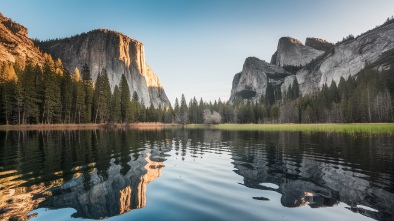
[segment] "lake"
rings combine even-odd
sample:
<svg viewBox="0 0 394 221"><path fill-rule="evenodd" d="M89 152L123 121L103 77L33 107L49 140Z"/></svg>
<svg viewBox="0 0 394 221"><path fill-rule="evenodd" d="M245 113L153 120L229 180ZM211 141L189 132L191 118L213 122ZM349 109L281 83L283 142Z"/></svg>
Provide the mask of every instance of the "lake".
<svg viewBox="0 0 394 221"><path fill-rule="evenodd" d="M35 221L104 219L111 220L247 220L394 220L394 137L390 135L285 132L227 131L203 129L169 129L149 131L115 129L111 130L27 131L0 131L0 220L22 220L25 216Z"/></svg>

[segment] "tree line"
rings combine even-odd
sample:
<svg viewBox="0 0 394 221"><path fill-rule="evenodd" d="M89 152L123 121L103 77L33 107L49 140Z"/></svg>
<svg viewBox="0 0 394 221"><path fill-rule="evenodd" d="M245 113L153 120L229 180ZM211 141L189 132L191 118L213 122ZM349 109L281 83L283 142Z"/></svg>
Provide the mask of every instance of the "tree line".
<svg viewBox="0 0 394 221"><path fill-rule="evenodd" d="M194 124L213 123L348 123L375 122L394 122L394 70L391 66L382 71L378 71L373 68L365 68L355 77L350 76L346 79L342 76L337 84L333 80L330 85L324 85L319 93L301 96L297 78L282 95L281 88L268 84L265 95L256 102L237 96L234 101L224 102L220 100L212 102L205 102L201 97L198 101L194 96L188 103L183 93L181 99L175 98L174 107L160 107L156 108L152 105L146 107L140 103L137 93L131 94L127 82L126 78L123 74L120 83L115 86L112 92L106 70L102 69L97 78L96 83L92 81L91 75L88 65L83 66L81 72L76 68L73 73L69 73L63 66L60 59L54 61L50 55L44 54L45 61L42 67L28 63L24 66L18 63L0 63L0 124L10 124L99 123L163 122L164 123Z"/></svg>
<svg viewBox="0 0 394 221"><path fill-rule="evenodd" d="M164 121L164 116L169 114L166 109L160 107L155 109L152 104L148 109L140 103L138 96L135 92L131 95L125 76L122 76L119 86L116 85L112 93L107 73L105 68L102 69L97 78L96 82L93 82L89 68L87 64L83 66L81 72L77 67L72 74L64 68L60 59L54 61L50 55L44 53L44 62L42 66L28 62L24 65L20 62L11 63L7 62L0 63L0 124L51 124L60 123L67 124L74 123L78 124L83 123L121 123L155 121ZM170 118L167 122L172 122Z"/></svg>
<svg viewBox="0 0 394 221"><path fill-rule="evenodd" d="M367 67L361 71L354 77L350 76L346 79L341 77L338 84L333 80L330 85L324 84L321 90L316 93L302 96L297 79L296 77L292 83L283 94L279 87L268 84L265 95L260 98L257 102L250 99L244 99L240 96L236 97L233 102L214 101L214 103L206 103L201 99L199 103L195 98L191 99L188 106L183 94L179 105L178 99L175 100L174 113L176 123L207 123L204 110L213 111L219 114L220 123L335 123L357 123L380 122L394 122L394 69L392 64L388 69L379 71L374 68Z"/></svg>

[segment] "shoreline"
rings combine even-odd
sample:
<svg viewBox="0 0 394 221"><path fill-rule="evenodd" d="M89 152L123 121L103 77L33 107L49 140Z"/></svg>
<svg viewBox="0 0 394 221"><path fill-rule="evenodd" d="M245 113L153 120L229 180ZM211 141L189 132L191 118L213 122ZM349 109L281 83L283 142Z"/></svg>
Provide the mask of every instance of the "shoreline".
<svg viewBox="0 0 394 221"><path fill-rule="evenodd" d="M216 125L196 124L186 124L186 125L170 123L151 122L147 123L132 123L96 124L92 123L86 124L43 124L21 125L0 125L0 131L15 131L44 130L92 130L115 129L151 130L159 130L171 128L202 129L228 130L251 131L289 131L298 132L334 132L355 133L359 132L376 133L387 133L394 134L394 123L342 123L298 124L220 124Z"/></svg>
<svg viewBox="0 0 394 221"><path fill-rule="evenodd" d="M156 122L151 122L149 123L123 123L107 124L109 123L101 124L88 123L86 124L34 124L12 125L0 125L0 131L5 131L26 130L88 130L111 129L126 129L149 130L153 130L174 127L178 127L178 124L168 124Z"/></svg>
<svg viewBox="0 0 394 221"><path fill-rule="evenodd" d="M213 125L209 128L221 130L228 130L251 131L276 131L299 132L325 132L348 133L368 133L372 134L377 133L385 133L394 134L394 123L320 123L318 124L225 124Z"/></svg>

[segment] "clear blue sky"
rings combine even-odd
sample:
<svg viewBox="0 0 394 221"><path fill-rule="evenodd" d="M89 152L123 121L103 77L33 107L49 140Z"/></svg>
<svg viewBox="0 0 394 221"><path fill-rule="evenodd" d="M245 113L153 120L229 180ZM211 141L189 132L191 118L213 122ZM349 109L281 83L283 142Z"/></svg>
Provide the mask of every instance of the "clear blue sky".
<svg viewBox="0 0 394 221"><path fill-rule="evenodd" d="M245 58L253 56L269 61L276 48L278 39L283 36L291 36L304 42L306 37L318 37L335 43L350 34L358 35L381 24L394 14L394 0L388 0L274 0L270 1L260 0L141 0L137 1L79 0L0 0L0 12L25 26L29 29L29 37L43 40L48 39L65 37L99 28L116 30L144 43L147 62L159 77L171 102L184 93L187 100L195 96L198 100L201 96L205 100L228 100L234 75L241 71Z"/></svg>

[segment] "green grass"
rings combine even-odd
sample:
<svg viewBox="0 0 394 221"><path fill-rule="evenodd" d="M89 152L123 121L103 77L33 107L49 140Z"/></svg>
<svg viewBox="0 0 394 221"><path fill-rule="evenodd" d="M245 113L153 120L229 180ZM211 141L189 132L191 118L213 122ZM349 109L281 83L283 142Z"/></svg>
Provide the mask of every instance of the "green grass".
<svg viewBox="0 0 394 221"><path fill-rule="evenodd" d="M206 128L224 130L252 131L280 131L319 132L324 132L347 133L369 133L376 134L383 133L394 134L394 124L222 124L209 126L203 125L189 124L191 125L186 125L186 128L195 129L201 129Z"/></svg>

